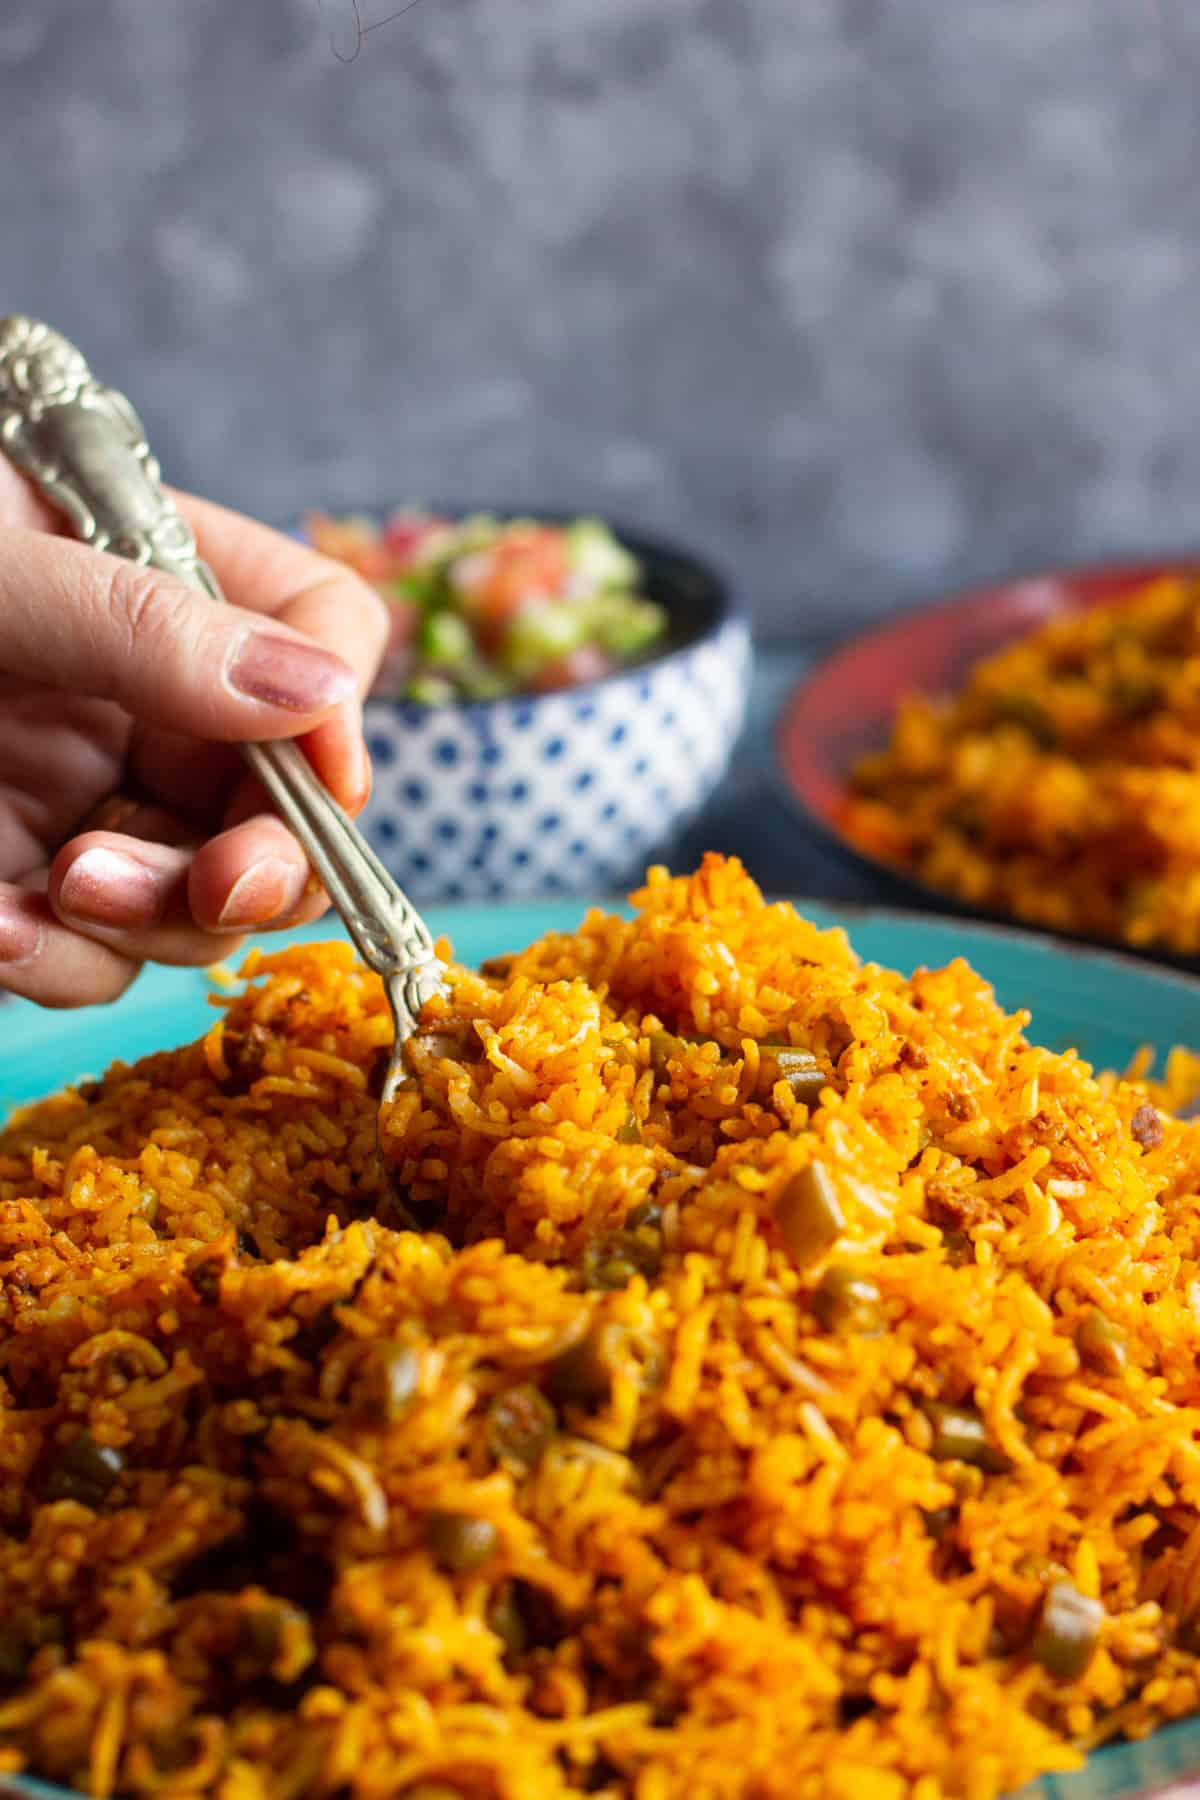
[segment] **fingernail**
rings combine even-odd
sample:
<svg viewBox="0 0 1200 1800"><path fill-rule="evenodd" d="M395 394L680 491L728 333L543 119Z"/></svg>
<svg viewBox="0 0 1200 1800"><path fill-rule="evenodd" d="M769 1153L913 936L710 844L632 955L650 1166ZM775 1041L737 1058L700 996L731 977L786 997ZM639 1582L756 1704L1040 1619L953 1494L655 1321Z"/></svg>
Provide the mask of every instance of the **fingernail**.
<svg viewBox="0 0 1200 1800"><path fill-rule="evenodd" d="M165 896L161 883L151 870L128 854L97 846L82 853L68 868L59 889L57 910L64 916L84 922L125 929L149 927L160 918Z"/></svg>
<svg viewBox="0 0 1200 1800"><path fill-rule="evenodd" d="M15 896L0 897L0 964L15 966L30 962L38 956L44 947L46 936L46 923L35 909L44 906L44 899L32 896L25 900Z"/></svg>
<svg viewBox="0 0 1200 1800"><path fill-rule="evenodd" d="M318 712L336 704L353 692L355 681L353 672L341 659L313 645L269 633L252 631L237 644L226 672L229 685L241 695L272 706L301 713Z"/></svg>
<svg viewBox="0 0 1200 1800"><path fill-rule="evenodd" d="M266 857L255 863L240 876L230 891L218 920L218 930L240 930L267 923L293 910L302 898L308 877L308 868L278 858Z"/></svg>

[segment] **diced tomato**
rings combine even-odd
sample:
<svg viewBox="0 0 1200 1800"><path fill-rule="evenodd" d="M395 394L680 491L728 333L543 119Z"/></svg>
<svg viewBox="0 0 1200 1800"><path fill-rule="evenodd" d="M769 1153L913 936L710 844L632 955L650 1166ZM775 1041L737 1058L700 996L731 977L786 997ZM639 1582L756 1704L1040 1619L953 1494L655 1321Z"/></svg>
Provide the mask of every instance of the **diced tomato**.
<svg viewBox="0 0 1200 1800"><path fill-rule="evenodd" d="M558 528L532 526L512 533L494 545L488 554L490 567L472 599L480 612L493 619L507 618L533 596L555 597L561 590L569 570L564 533Z"/></svg>
<svg viewBox="0 0 1200 1800"><path fill-rule="evenodd" d="M305 527L307 538L319 552L352 568L365 579L374 582L386 580L393 572L394 555L367 527L355 522L345 522L314 515L306 520Z"/></svg>
<svg viewBox="0 0 1200 1800"><path fill-rule="evenodd" d="M429 539L445 532L449 522L434 515L416 515L409 513L395 513L387 520L382 529L382 541L395 560L395 572L401 572L409 566Z"/></svg>
<svg viewBox="0 0 1200 1800"><path fill-rule="evenodd" d="M584 645L562 657L544 665L538 673L535 683L536 690L542 692L558 691L599 679L611 672L614 666L611 660L595 646Z"/></svg>

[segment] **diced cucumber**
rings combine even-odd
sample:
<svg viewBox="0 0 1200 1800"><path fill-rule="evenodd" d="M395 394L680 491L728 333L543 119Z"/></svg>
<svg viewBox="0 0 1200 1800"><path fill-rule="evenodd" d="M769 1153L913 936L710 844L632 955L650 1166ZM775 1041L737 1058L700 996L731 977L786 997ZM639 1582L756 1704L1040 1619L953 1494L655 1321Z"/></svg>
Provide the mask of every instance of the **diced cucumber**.
<svg viewBox="0 0 1200 1800"><path fill-rule="evenodd" d="M500 521L491 514L482 513L473 515L457 524L449 553L455 557L488 547L500 535L502 528Z"/></svg>
<svg viewBox="0 0 1200 1800"><path fill-rule="evenodd" d="M472 633L467 623L456 613L446 610L437 610L427 614L422 621L418 638L418 651L423 660L442 669L455 670L471 656L474 648Z"/></svg>
<svg viewBox="0 0 1200 1800"><path fill-rule="evenodd" d="M597 520L581 520L571 525L566 532L569 558L573 573L592 591L627 591L636 585L639 572L634 557L620 545L606 525Z"/></svg>
<svg viewBox="0 0 1200 1800"><path fill-rule="evenodd" d="M597 642L611 655L621 658L637 655L661 636L666 624L666 615L662 608L651 602L624 597L619 607L614 605L608 615L598 623Z"/></svg>
<svg viewBox="0 0 1200 1800"><path fill-rule="evenodd" d="M549 603L525 608L511 619L497 659L505 670L519 680L535 673L544 663L568 654L588 638L588 622L584 609L559 603Z"/></svg>
<svg viewBox="0 0 1200 1800"><path fill-rule="evenodd" d="M511 677L476 659L455 672L460 693L470 700L487 700L503 697L515 691L516 684Z"/></svg>
<svg viewBox="0 0 1200 1800"><path fill-rule="evenodd" d="M426 706L440 706L452 703L458 696L455 684L446 677L434 674L423 674L412 677L405 689L405 698Z"/></svg>

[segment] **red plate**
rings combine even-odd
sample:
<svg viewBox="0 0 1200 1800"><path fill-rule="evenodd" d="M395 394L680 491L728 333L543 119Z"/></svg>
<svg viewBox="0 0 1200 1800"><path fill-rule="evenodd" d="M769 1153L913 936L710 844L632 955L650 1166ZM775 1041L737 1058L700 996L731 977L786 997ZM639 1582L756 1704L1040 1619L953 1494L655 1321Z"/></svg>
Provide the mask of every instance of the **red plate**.
<svg viewBox="0 0 1200 1800"><path fill-rule="evenodd" d="M1171 562L1157 561L1053 572L974 591L889 622L850 641L816 666L786 701L777 730L776 750L785 788L810 820L854 860L875 869L893 891L898 883L945 908L967 913L974 910L951 895L935 894L914 877L869 855L847 838L839 821L851 770L861 755L885 746L898 701L913 690L939 696L954 694L977 661L1053 619L1120 598L1160 576L1182 573L1200 576L1200 560L1187 556Z"/></svg>

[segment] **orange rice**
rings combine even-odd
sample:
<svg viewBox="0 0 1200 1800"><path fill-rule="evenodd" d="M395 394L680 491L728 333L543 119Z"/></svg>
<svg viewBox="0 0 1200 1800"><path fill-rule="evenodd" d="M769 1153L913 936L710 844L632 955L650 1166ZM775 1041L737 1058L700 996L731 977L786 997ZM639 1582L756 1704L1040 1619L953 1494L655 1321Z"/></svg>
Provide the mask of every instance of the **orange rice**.
<svg viewBox="0 0 1200 1800"><path fill-rule="evenodd" d="M207 1037L28 1110L0 1138L0 1763L102 1795L269 1800L553 1800L579 1793L641 1800L987 1800L1119 1733L1142 1734L1200 1702L1200 1127L1164 1115L1195 1073L1179 1056L1167 1090L1093 1074L1077 1056L1039 1049L964 963L907 978L857 961L844 938L764 901L739 865L712 856L690 880L652 870L632 923L600 914L478 974L454 967L449 998L430 1003L387 1134L399 1190L390 1190L376 1154L375 1097L390 1028L380 988L339 944L255 956ZM1048 1598L1068 1591L1095 1622L1081 1669L1065 1675L1044 1650ZM821 1074L800 1100L770 1045L808 1050ZM943 1407L960 1407L987 1454L946 1455ZM820 1190L836 1229L805 1241L797 1198Z"/></svg>
<svg viewBox="0 0 1200 1800"><path fill-rule="evenodd" d="M1180 576L1159 579L1126 598L1056 620L977 664L957 698L912 696L900 706L887 750L861 761L846 799L842 823L849 838L871 854L914 872L929 885L989 911L1010 914L1051 929L1194 954L1200 951L1200 581Z"/></svg>

